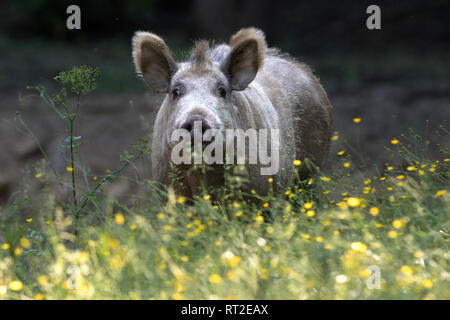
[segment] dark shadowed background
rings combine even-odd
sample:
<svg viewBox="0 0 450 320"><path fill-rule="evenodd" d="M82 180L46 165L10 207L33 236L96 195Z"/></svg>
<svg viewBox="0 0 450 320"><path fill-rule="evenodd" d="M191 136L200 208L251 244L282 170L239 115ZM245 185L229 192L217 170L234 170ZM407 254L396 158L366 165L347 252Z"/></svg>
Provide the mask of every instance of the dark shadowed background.
<svg viewBox="0 0 450 320"><path fill-rule="evenodd" d="M135 30L152 31L165 39L177 58L182 59L197 38L208 38L224 42L241 27L254 26L264 30L269 46L276 46L311 66L328 93L335 111L335 129L341 138L333 147L330 157L335 159L337 150L344 148L359 165L370 167L375 164L381 167L388 161L401 163L401 159L392 159L384 149L392 138L410 134L410 128L432 141L430 145L448 146L449 141L434 133L442 125L448 129L447 120L450 114L450 6L448 1L362 1L356 2L334 1L230 1L208 0L180 1L58 1L25 0L0 2L0 197L4 202L13 194L22 179L32 179L37 169L36 164L42 157L34 138L25 134L17 119L17 111L50 157L55 168L63 173L67 163L64 153L58 146L64 137L63 128L54 114L35 96L25 89L27 85L43 85L52 93L57 89L52 78L59 72L80 64L98 67L102 74L97 90L88 97L81 111L75 134L84 137L80 151L84 164L91 169L91 174L102 176L107 169L116 169L120 164L120 154L139 138L149 134L161 97L150 94L145 86L135 75L131 57L130 40ZM66 25L66 7L75 3L81 7L81 30L67 30ZM366 8L370 3L381 6L381 30L366 29ZM134 186L126 179L110 186L112 192L120 196L133 191ZM137 174L150 178L150 159L142 159ZM439 146L428 150L436 160L440 157ZM344 138L348 140L353 149L341 146ZM356 126L351 120L361 116L362 122Z"/></svg>

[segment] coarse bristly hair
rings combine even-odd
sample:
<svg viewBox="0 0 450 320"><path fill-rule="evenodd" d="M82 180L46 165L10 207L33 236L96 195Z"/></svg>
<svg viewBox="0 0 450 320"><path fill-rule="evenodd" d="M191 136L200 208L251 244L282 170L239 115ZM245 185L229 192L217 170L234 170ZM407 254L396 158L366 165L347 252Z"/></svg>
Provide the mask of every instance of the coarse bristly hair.
<svg viewBox="0 0 450 320"><path fill-rule="evenodd" d="M221 44L216 46L215 43L205 40L197 41L191 52L189 60L193 65L194 68L198 70L202 70L208 67L213 62L222 62L230 51L241 43L249 40L253 40L257 42L258 52L258 64L260 68L263 65L266 51L268 50L264 34L261 30L254 28L246 28L239 31L230 38L228 45Z"/></svg>
<svg viewBox="0 0 450 320"><path fill-rule="evenodd" d="M211 64L212 60L212 58L211 54L214 47L214 45L211 45L209 41L205 40L201 40L196 42L194 47L191 52L190 57L190 61L196 69L202 69L207 67Z"/></svg>

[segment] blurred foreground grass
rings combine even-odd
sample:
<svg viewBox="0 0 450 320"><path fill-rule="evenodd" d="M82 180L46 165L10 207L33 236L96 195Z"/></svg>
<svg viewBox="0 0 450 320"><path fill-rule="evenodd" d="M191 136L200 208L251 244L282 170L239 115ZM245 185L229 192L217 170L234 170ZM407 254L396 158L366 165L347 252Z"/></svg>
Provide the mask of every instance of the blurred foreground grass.
<svg viewBox="0 0 450 320"><path fill-rule="evenodd" d="M449 221L450 195L449 191L450 161L447 150L442 150L443 158L439 161L425 158L413 153L410 142L402 139L392 139L390 151L404 158L410 164L405 167L386 166L377 176L364 176L364 172L354 166L344 150L335 155L331 168L326 176L319 173L301 185L289 187L279 196L272 194L254 201L246 201L238 190L231 190L218 202L207 191L190 206L181 198L169 191L167 202L150 180L141 182L147 189L147 196L126 205L106 195L97 199L87 210L80 224L80 240L76 243L72 233L72 214L69 203L57 203L51 188L44 187L40 203L29 202L25 192L7 207L0 208L0 233L7 236L0 249L0 299L381 299L450 299L449 272L449 250L450 232ZM42 169L34 176L45 185L54 178L52 172ZM342 139L334 135L333 143L340 144ZM297 168L305 164L297 161L293 163ZM241 177L233 175L236 184ZM23 215L34 216L24 220Z"/></svg>

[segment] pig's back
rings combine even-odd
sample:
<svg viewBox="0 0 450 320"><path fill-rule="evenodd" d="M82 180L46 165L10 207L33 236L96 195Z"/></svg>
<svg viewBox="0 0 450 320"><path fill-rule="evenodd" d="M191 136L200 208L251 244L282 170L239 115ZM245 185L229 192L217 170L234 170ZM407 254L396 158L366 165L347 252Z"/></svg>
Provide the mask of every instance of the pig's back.
<svg viewBox="0 0 450 320"><path fill-rule="evenodd" d="M263 67L258 73L255 80L264 90L275 108L279 114L280 128L286 128L286 139L293 139L295 143L295 158L301 160L308 158L320 166L328 153L333 122L332 113L332 107L322 86L307 66L273 49L268 49Z"/></svg>

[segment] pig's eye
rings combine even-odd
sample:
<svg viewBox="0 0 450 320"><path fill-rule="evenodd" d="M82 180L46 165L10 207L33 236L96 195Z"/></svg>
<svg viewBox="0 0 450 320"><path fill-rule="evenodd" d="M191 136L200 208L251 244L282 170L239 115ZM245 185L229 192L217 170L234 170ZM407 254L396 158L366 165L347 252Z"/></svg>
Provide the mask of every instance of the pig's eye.
<svg viewBox="0 0 450 320"><path fill-rule="evenodd" d="M172 90L172 94L174 99L179 97L181 94L181 90L179 88L175 88Z"/></svg>
<svg viewBox="0 0 450 320"><path fill-rule="evenodd" d="M218 88L218 93L221 98L225 98L226 96L226 89L224 87L220 86Z"/></svg>

